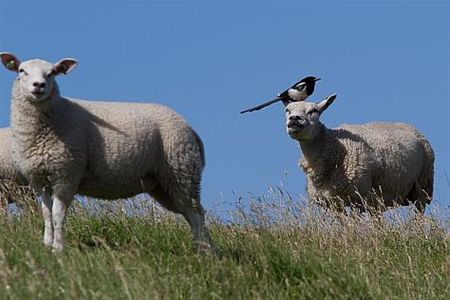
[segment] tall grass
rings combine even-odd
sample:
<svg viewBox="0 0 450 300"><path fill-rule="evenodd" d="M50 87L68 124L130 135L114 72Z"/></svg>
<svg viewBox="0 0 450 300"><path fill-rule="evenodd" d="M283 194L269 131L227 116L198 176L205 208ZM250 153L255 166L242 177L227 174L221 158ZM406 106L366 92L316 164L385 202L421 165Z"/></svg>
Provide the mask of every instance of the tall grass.
<svg viewBox="0 0 450 300"><path fill-rule="evenodd" d="M338 216L302 201L295 201L287 194L280 190L264 196L239 201L229 213L216 216L210 211L209 223L214 240L223 251L221 258L210 255L201 256L195 253L188 226L182 218L166 212L148 202L91 202L94 206L77 203L71 209L66 228L66 252L55 255L41 243L43 224L39 213L25 209L19 214L0 218L0 299L171 299L175 298L192 299L418 299L450 299L450 249L448 220L437 217L438 211L426 217L416 217L409 209L380 218Z"/></svg>

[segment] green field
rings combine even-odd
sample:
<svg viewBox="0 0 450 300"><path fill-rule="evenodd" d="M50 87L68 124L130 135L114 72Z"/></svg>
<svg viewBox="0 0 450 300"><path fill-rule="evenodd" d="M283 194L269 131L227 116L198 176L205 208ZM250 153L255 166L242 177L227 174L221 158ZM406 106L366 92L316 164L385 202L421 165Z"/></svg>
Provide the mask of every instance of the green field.
<svg viewBox="0 0 450 300"><path fill-rule="evenodd" d="M86 208L77 203L72 207L66 227L66 249L64 253L55 255L41 243L43 224L40 214L27 209L20 215L3 217L0 221L0 299L248 299L450 299L450 240L448 232L448 221L431 217L416 218L409 212L381 219L337 217L313 206L291 202L282 197L268 204L261 199L244 208L239 205L232 209L226 222L210 216L210 226L214 240L224 253L221 258L210 255L199 255L195 253L188 226L183 220L172 214L154 210L150 204L140 204L132 208L122 206L120 201L110 205L102 202L96 209Z"/></svg>

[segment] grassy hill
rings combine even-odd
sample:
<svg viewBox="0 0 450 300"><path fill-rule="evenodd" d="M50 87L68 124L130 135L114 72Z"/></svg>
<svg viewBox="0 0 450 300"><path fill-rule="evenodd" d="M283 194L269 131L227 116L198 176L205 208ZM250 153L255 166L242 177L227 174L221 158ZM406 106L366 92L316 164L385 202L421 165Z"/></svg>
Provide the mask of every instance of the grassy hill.
<svg viewBox="0 0 450 300"><path fill-rule="evenodd" d="M210 228L214 239L223 252L223 258L197 255L194 250L189 229L185 222L172 214L156 211L147 204L134 208L138 213L130 213L129 207L122 207L120 203L110 204L101 203L101 208L93 210L76 203L71 210L66 227L66 252L55 256L41 243L43 224L40 214L28 209L18 216L4 216L0 220L0 299L7 299L210 299L450 299L450 240L446 221L430 217L416 218L408 213L383 219L337 217L312 206L281 200L268 203L259 200L244 208L238 205L227 222L212 217Z"/></svg>

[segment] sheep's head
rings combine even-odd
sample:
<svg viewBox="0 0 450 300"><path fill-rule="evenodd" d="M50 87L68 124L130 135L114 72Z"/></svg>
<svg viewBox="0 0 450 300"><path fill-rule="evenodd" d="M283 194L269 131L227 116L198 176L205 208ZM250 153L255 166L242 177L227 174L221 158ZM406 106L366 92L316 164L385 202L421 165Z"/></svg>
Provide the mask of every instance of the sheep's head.
<svg viewBox="0 0 450 300"><path fill-rule="evenodd" d="M318 103L304 102L306 101L298 102L291 102L286 108L286 129L288 134L294 139L300 141L309 141L315 138L321 126L319 118L322 112L326 110L333 102L336 98L336 94L333 94L322 101Z"/></svg>
<svg viewBox="0 0 450 300"><path fill-rule="evenodd" d="M0 57L3 64L8 70L18 73L18 77L17 79L22 93L29 101L38 102L49 98L55 86L55 76L61 74L66 74L73 70L77 64L76 60L69 58L63 59L54 64L48 62L43 60L36 59L20 62L13 54L7 53L0 53Z"/></svg>

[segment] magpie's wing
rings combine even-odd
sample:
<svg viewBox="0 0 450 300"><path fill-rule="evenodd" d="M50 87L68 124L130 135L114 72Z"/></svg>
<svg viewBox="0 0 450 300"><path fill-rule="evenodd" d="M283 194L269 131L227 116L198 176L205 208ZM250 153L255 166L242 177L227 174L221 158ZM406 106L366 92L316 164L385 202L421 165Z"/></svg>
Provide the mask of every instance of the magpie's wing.
<svg viewBox="0 0 450 300"><path fill-rule="evenodd" d="M281 101L280 97L275 99L271 100L258 105L253 107L240 112L241 114L249 112L253 112L254 111L259 110L274 103Z"/></svg>
<svg viewBox="0 0 450 300"><path fill-rule="evenodd" d="M290 89L302 90L301 89L301 87L305 85L306 85L305 78L301 80L292 85L291 87L280 93L279 94L279 98L284 99L289 99L290 97L288 93Z"/></svg>

